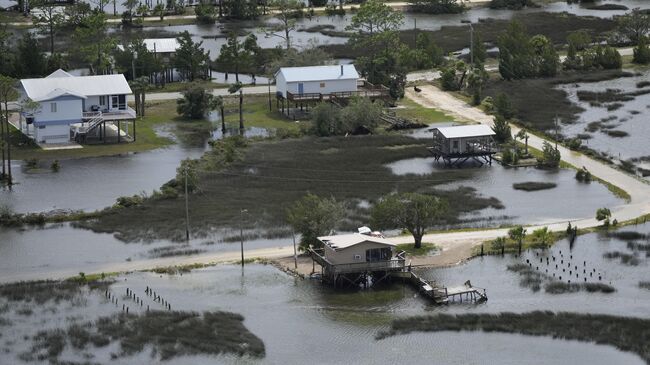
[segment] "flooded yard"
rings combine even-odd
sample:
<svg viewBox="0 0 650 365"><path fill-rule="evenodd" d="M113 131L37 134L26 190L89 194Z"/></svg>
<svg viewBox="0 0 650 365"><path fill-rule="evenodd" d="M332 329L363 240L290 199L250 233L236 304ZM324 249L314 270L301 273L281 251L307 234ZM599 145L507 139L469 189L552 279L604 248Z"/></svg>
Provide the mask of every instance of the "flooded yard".
<svg viewBox="0 0 650 365"><path fill-rule="evenodd" d="M594 234L579 237L571 249L568 242L561 242L546 252L527 252L524 257L487 257L475 259L464 265L446 269L425 269L421 271L425 277L447 285L457 285L469 279L475 285L486 289L490 300L482 304L459 304L439 307L431 305L408 287L396 284L386 288L356 292L335 292L312 281L293 278L270 266L254 264L242 269L235 265L220 265L173 276L150 273L134 273L115 277L108 290L120 300L117 306L106 299L104 291L81 291L73 301L49 302L39 305L0 298L4 323L0 342L3 349L0 359L11 362L31 347L33 334L42 329L65 328L73 323L81 323L121 312L122 302L131 308L131 314L140 315L148 305L153 310L162 310L162 306L144 292L150 287L178 312L226 311L243 314L245 327L264 342L266 356L260 360L249 357L193 355L174 358L169 364L204 364L217 362L232 364L329 363L334 364L388 362L438 362L453 364L496 362L506 364L530 363L553 364L570 362L600 364L643 364L638 356L616 350L612 347L574 341L554 340L548 337L530 337L519 335L473 332L416 333L375 340L375 336L389 325L392 319L427 313L495 313L505 311L520 313L535 310L565 311L649 317L650 309L645 305L650 299L650 291L638 287L638 282L648 277L648 261L643 257L637 266L628 266L603 258L603 252L617 250L628 251L626 240ZM561 255L572 264L594 268L617 289L616 294L588 293L551 294L521 286L519 274L507 270L507 265ZM123 364L148 361L159 356L149 348L130 356L111 359L111 353L120 353L120 345L114 342L107 346L77 352L68 345L60 360L78 360L85 355L94 362ZM141 307L124 295L127 288L145 301ZM625 228L647 234L650 230L649 225Z"/></svg>
<svg viewBox="0 0 650 365"><path fill-rule="evenodd" d="M650 131L650 127L647 122L647 116L650 111L650 85L643 86L650 78L650 71L645 71L632 77L627 77L592 83L583 83L559 86L567 93L569 100L584 109L575 123L561 125L562 133L570 137L584 137L583 144L593 149L606 154L616 160L633 160L650 158L650 147L647 143L647 136ZM640 161L638 165L647 169L650 165L646 162Z"/></svg>

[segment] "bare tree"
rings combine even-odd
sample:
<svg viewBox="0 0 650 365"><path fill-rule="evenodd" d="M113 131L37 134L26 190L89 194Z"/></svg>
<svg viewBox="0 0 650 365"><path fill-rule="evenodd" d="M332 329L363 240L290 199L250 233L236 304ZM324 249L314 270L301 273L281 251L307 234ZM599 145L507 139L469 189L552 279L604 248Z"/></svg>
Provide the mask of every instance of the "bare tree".
<svg viewBox="0 0 650 365"><path fill-rule="evenodd" d="M297 0L274 0L271 4L271 6L275 7L277 11L276 18L280 20L280 23L271 27L263 29L266 35L278 37L284 40L286 44L286 49L291 49L291 32L295 31L296 27L296 12L301 9L301 3Z"/></svg>

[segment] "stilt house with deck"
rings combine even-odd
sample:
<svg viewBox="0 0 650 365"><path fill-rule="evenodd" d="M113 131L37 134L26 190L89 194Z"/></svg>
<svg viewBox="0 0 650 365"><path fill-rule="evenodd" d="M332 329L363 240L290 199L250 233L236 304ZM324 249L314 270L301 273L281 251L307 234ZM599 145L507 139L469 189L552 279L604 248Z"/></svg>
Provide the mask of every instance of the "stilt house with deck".
<svg viewBox="0 0 650 365"><path fill-rule="evenodd" d="M283 67L275 73L276 85L276 96L278 107L285 111L293 104L295 108L309 108L310 104L326 101L332 102L339 105L345 103L350 97L365 97L373 99L385 99L389 97L389 89L382 85L376 86L362 79L353 64L340 65L311 66L303 67Z"/></svg>
<svg viewBox="0 0 650 365"><path fill-rule="evenodd" d="M20 81L20 88L22 104L36 104L31 110L23 110L20 114L19 129L38 143L45 144L53 144L66 143L71 141L82 142L99 141L105 143L110 140L118 142L135 140L135 126L136 112L127 105L127 98L132 92L126 80L122 74L86 76L74 76L60 69L43 78L24 79ZM132 127L129 132L129 123ZM31 101L36 103L26 103Z"/></svg>
<svg viewBox="0 0 650 365"><path fill-rule="evenodd" d="M314 262L319 264L322 270L321 274L323 280L337 286L356 286L367 283L369 278L375 284L380 282L389 277L391 272L404 270L405 266L404 252L397 252L395 244L383 238L369 234L354 233L350 234L317 237L322 244L322 249L311 249L310 253Z"/></svg>
<svg viewBox="0 0 650 365"><path fill-rule="evenodd" d="M492 155L497 152L495 143L493 139L495 133L490 126L480 124L478 125L470 125L443 127L434 128L429 130L433 133L433 142L432 146L428 148L437 161L442 160L448 166L460 166L470 159L476 161L481 164L486 163L491 165L492 159Z"/></svg>

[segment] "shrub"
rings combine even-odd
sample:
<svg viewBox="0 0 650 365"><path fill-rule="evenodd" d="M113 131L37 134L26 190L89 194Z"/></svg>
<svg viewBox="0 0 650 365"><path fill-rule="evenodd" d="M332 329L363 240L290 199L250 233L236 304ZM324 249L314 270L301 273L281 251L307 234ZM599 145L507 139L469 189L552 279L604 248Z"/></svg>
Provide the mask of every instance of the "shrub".
<svg viewBox="0 0 650 365"><path fill-rule="evenodd" d="M634 48L633 53L633 62L639 64L646 64L650 63L650 48L648 45L648 41L646 36L640 38L638 45Z"/></svg>
<svg viewBox="0 0 650 365"><path fill-rule="evenodd" d="M131 196L124 196L116 198L116 202L115 206L120 207L130 207L140 205L144 202L144 198L142 196L138 195L135 195Z"/></svg>
<svg viewBox="0 0 650 365"><path fill-rule="evenodd" d="M505 119L510 119L514 117L514 109L509 99L505 93L499 93L494 100L494 110L496 115L501 116Z"/></svg>
<svg viewBox="0 0 650 365"><path fill-rule="evenodd" d="M511 129L509 124L505 118L499 115L494 118L494 125L492 128L495 133L494 139L498 143L502 144L511 140L512 136Z"/></svg>
<svg viewBox="0 0 650 365"><path fill-rule="evenodd" d="M603 221L603 226L607 228L610 224L611 211L607 208L599 208L596 213L596 219L599 221Z"/></svg>
<svg viewBox="0 0 650 365"><path fill-rule="evenodd" d="M588 183L592 181L592 176L590 172L585 168L583 167L584 168L578 170L575 177L579 182L583 182Z"/></svg>
<svg viewBox="0 0 650 365"><path fill-rule="evenodd" d="M217 15L215 7L206 3L200 2L195 6L195 12L197 20L200 23L207 24L211 24L215 23Z"/></svg>
<svg viewBox="0 0 650 365"><path fill-rule="evenodd" d="M549 168L558 168L561 160L561 155L558 149L554 147L549 143L545 141L543 145L542 157L538 159L539 165Z"/></svg>
<svg viewBox="0 0 650 365"><path fill-rule="evenodd" d="M53 172L58 172L60 169L60 164L58 160L54 160L51 165L50 168Z"/></svg>

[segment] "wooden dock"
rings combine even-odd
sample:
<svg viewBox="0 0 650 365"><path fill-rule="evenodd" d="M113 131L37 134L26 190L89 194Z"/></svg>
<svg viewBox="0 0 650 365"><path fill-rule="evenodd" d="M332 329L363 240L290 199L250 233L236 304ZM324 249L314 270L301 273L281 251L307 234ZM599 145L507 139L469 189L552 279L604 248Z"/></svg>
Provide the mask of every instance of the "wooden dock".
<svg viewBox="0 0 650 365"><path fill-rule="evenodd" d="M405 272L393 273L392 275L403 279L423 295L431 300L436 304L447 304L451 302L471 302L478 303L487 301L488 298L485 289L472 286L468 280L465 285L454 287L449 287L439 286L435 283L432 283L422 278L413 271L403 271Z"/></svg>

